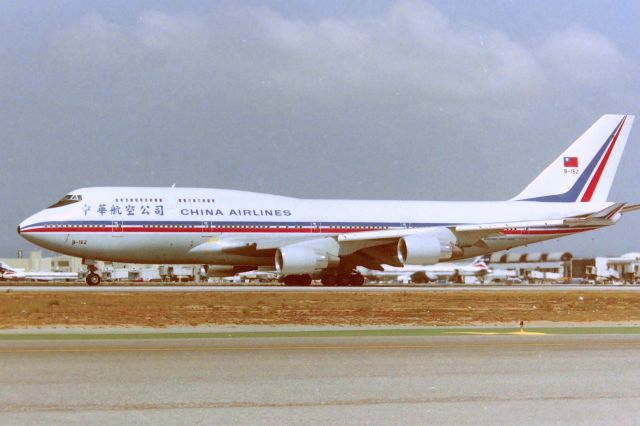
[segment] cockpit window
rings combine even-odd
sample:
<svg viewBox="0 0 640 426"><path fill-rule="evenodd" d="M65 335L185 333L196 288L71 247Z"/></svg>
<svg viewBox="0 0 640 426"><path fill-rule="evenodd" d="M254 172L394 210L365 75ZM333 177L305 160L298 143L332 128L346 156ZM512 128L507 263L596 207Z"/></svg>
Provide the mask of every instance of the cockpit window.
<svg viewBox="0 0 640 426"><path fill-rule="evenodd" d="M47 208L55 208L71 204L78 202L82 200L82 196L77 194L68 194L58 201Z"/></svg>

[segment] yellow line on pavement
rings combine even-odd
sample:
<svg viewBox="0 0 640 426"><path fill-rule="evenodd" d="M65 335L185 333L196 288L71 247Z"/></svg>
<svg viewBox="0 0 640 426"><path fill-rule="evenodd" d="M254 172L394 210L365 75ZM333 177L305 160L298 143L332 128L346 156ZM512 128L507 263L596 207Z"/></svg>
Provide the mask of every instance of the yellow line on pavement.
<svg viewBox="0 0 640 426"><path fill-rule="evenodd" d="M521 331L507 331L503 332L497 331L471 331L449 332L444 332L447 334L457 334L478 335L525 335L529 336L540 335L547 335L547 333L541 332L532 332L520 330Z"/></svg>

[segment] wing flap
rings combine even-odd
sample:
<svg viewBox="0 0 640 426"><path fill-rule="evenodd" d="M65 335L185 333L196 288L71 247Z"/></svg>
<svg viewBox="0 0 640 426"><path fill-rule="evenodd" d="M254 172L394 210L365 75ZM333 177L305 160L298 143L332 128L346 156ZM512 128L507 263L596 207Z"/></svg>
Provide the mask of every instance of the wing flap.
<svg viewBox="0 0 640 426"><path fill-rule="evenodd" d="M399 238L403 236L424 232L426 228L407 228L403 229L396 229L377 231L368 231L352 233L340 234L336 237L339 243L346 242L359 241L380 240L382 241L390 239ZM426 229L432 229L431 227Z"/></svg>

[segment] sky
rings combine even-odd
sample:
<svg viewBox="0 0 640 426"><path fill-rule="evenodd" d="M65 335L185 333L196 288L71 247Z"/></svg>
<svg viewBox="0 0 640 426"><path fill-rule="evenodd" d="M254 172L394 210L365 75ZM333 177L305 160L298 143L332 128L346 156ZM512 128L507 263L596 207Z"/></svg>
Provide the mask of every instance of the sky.
<svg viewBox="0 0 640 426"><path fill-rule="evenodd" d="M0 169L0 256L15 256L16 249L35 250L15 233L16 224L74 189L89 186L168 186L229 188L312 198L400 199L417 200L505 200L518 193L603 113L638 114L640 95L639 2L617 2L615 7L598 1L398 1L96 1L21 1L0 3L0 145L3 159ZM640 215L628 215L614 227L529 247L524 251L571 251L580 256L609 255L640 250ZM610 196L614 201L640 202L639 175L640 129L633 129Z"/></svg>

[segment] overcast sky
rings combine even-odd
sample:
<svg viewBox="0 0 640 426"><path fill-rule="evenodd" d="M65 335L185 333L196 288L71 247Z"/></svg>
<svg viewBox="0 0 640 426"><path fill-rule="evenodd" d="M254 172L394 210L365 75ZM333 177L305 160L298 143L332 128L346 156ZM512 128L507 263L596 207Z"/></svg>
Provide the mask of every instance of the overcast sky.
<svg viewBox="0 0 640 426"><path fill-rule="evenodd" d="M504 200L516 194L603 113L637 113L640 96L639 2L618 2L614 7L604 2L442 1L425 2L345 1L200 1L114 1L94 2L81 1L9 1L0 3L0 144L2 151L0 198L0 256L14 256L16 248L35 249L15 233L17 223L75 188L87 186L186 186L231 188L317 198L476 200ZM530 247L526 250L571 250L579 255L614 254L640 250L640 216L627 215L616 227ZM616 201L640 202L639 174L640 128L633 129L610 198Z"/></svg>

